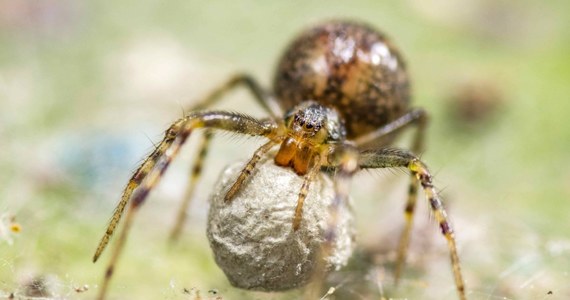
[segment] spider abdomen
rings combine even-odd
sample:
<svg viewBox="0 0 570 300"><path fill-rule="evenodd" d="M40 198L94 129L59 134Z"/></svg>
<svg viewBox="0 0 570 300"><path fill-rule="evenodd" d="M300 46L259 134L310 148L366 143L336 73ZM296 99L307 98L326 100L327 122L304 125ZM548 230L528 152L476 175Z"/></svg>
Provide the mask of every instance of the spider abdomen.
<svg viewBox="0 0 570 300"><path fill-rule="evenodd" d="M304 32L292 42L279 62L274 83L274 89L283 109L287 110L304 101L314 100L328 107L336 108L346 123L347 137L351 139L371 131L394 120L407 112L410 98L408 76L404 62L396 48L379 32L363 24L350 22L327 22Z"/></svg>

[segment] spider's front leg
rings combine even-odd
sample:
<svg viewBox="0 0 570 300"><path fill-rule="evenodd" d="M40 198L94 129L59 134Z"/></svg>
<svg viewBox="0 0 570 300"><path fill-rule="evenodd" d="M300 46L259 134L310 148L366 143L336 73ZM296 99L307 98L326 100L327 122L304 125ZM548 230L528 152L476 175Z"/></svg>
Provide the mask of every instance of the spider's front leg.
<svg viewBox="0 0 570 300"><path fill-rule="evenodd" d="M190 111L196 111L210 108L217 103L224 99L227 94L240 86L250 91L256 103L268 113L272 119L278 122L283 114L282 110L272 93L263 88L259 84L251 75L240 73L235 75L211 93L203 100L191 108ZM187 215L187 211L199 178L202 172L202 165L206 157L211 140L211 134L207 130L202 139L199 151L194 161L187 187L173 227L170 234L170 241L175 242L182 231L185 220ZM237 192L237 185L233 192Z"/></svg>
<svg viewBox="0 0 570 300"><path fill-rule="evenodd" d="M130 179L124 191L120 201L115 209L111 220L104 235L101 240L93 258L94 263L106 247L118 224L124 211L126 210L125 224L112 254L99 294L98 299L104 299L109 282L112 276L114 267L125 243L134 216L150 192L158 183L171 162L176 156L183 145L194 129L201 128L219 129L241 134L256 136L263 136L272 140L277 139L281 134L281 126L270 120L258 120L252 117L235 113L223 112L202 112L191 114L174 122L166 132L162 141L144 161ZM130 200L130 204L127 210L126 208Z"/></svg>
<svg viewBox="0 0 570 300"><path fill-rule="evenodd" d="M257 164L266 153L279 142L275 140L271 140L257 149L252 157L241 171L235 182L227 192L224 198L224 202L231 202L236 194L239 192L247 178L252 174Z"/></svg>
<svg viewBox="0 0 570 300"><path fill-rule="evenodd" d="M424 191L434 216L438 223L442 233L447 240L455 282L460 299L466 300L464 280L462 276L455 238L454 232L450 223L442 202L435 189L432 182L432 176L427 167L419 158L410 152L405 150L390 148L384 148L376 150L368 150L361 153L358 162L360 168L393 168L404 167L410 170L411 174L417 179Z"/></svg>
<svg viewBox="0 0 570 300"><path fill-rule="evenodd" d="M296 231L300 228L300 226L302 219L302 214L303 210L304 202L307 197L311 183L315 180L316 175L319 173L322 163L320 158L321 156L317 154L310 160L309 165L310 165L309 172L304 176L303 183L299 192L297 199L297 204L292 224L293 230Z"/></svg>

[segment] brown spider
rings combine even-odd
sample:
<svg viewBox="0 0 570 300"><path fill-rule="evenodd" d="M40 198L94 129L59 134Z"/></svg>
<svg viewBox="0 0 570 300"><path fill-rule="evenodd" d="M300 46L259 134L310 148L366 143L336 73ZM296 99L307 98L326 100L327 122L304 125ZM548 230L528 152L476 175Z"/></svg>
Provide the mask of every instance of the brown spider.
<svg viewBox="0 0 570 300"><path fill-rule="evenodd" d="M156 185L191 133L198 128L207 128L188 188L190 194L199 176L210 139L212 130L223 130L246 135L265 137L269 140L256 151L225 196L226 203L230 201L243 186L261 158L274 147L280 147L274 159L276 165L293 169L304 181L298 196L298 201L292 222L292 231L298 230L303 214L303 205L310 184L323 167L335 170L334 180L335 198L330 208L329 229L335 224L337 206L347 199L352 176L361 169L406 167L411 173L411 182L405 209L406 224L399 243L395 275L397 283L406 257L418 188L421 184L434 215L448 244L455 282L460 299L466 299L454 234L441 201L432 183L432 176L423 162L414 153L422 152L427 116L423 109L410 108L409 80L405 64L398 50L383 34L364 24L344 21L329 21L304 31L286 50L277 68L273 93L262 88L249 75L237 75L194 108L190 114L176 121L166 130L164 138L131 177L94 256L93 261L98 259L116 228L127 205L125 223L105 275L99 298L104 298L109 281L135 215L149 193ZM259 104L270 114L269 118L260 120L244 114L221 111L200 111L216 103L227 91L243 85L250 90ZM405 128L412 125L417 128L411 151L390 147L395 137ZM186 197L171 237L176 237L181 230L189 197ZM327 251L335 237L332 230L326 230L323 251Z"/></svg>

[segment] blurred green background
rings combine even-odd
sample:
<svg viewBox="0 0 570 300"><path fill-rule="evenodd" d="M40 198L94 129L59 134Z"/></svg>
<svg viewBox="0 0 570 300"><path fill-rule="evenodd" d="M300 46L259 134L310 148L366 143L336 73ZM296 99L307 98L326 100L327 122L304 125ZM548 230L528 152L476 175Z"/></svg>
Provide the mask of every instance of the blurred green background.
<svg viewBox="0 0 570 300"><path fill-rule="evenodd" d="M348 18L365 21L385 31L405 54L413 80L415 105L425 107L432 116L424 158L431 167L455 225L469 299L570 299L570 127L570 21L568 1L446 0L370 1L152 1L0 0L0 298L15 294L36 297L44 284L44 296L73 299L93 299L109 256L94 265L90 259L130 174L172 121L237 70L249 72L269 88L277 58L289 40L301 29L328 18ZM206 164L206 171L190 210L184 236L176 246L168 247L166 238L181 200L194 147L188 146L150 197L136 221L111 286L111 299L195 299L197 290L203 298L244 299L293 299L299 293L269 294L242 291L231 287L213 260L205 235L207 197L220 169L236 159L247 159L261 141L221 135L217 138ZM344 271L336 295L337 299L457 299L445 245L423 202L418 209L408 265L401 285L395 289L391 272L398 235L402 225L407 176L400 172L379 171L361 173L353 185L360 254L375 263ZM264 116L246 92L239 91L219 106L223 108ZM15 232L14 223L21 225L21 232Z"/></svg>

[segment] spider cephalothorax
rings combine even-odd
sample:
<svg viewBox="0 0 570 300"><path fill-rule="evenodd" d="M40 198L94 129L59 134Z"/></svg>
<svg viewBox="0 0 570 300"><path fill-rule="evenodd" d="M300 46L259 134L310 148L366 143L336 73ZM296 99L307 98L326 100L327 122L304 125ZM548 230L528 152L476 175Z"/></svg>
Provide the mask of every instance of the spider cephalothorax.
<svg viewBox="0 0 570 300"><path fill-rule="evenodd" d="M94 261L98 260L126 209L125 225L113 255L100 290L100 298L104 297L116 261L124 243L133 217L193 131L206 128L185 199L179 212L176 224L171 236L176 239L181 230L192 193L202 169L202 165L210 140L212 130L223 130L245 135L264 137L268 141L257 149L226 194L225 203L230 202L239 191L247 187L247 179L251 176L261 158L272 154L270 150L281 145L273 160L278 165L293 169L303 182L298 193L297 206L291 214L293 235L302 225L303 205L310 185L324 167L333 175L335 197L329 208L328 228L324 234L323 254L330 250L335 237L329 229L335 224L339 204L346 201L352 176L359 170L378 168L407 168L412 176L405 208L406 224L398 247L395 276L397 282L406 256L418 189L422 188L443 235L447 240L456 287L460 298L466 299L464 285L457 253L454 233L442 203L432 183L432 177L427 167L415 154L423 151L423 140L427 117L424 110L410 107L409 77L400 52L383 34L362 23L339 21L329 21L307 30L292 42L278 64L273 91L263 89L251 76L237 75L192 109L191 113L173 123L162 141L135 172L128 183L106 231L94 256ZM242 114L223 111L202 111L216 102L228 91L240 85L247 87L270 116L266 119L258 119ZM415 126L416 130L410 151L393 147L391 142L403 129Z"/></svg>
<svg viewBox="0 0 570 300"><path fill-rule="evenodd" d="M327 144L343 141L346 137L346 131L341 119L335 109L328 108L314 101L308 101L300 104L293 108L291 112L286 116L285 121L287 128L287 133L275 158L275 164L282 166L289 166L293 168L298 175L304 175L308 172L309 166L315 163L314 159L325 157L320 153L327 150Z"/></svg>

